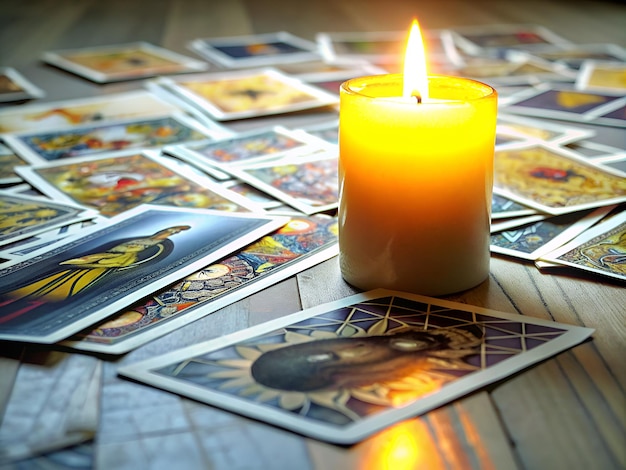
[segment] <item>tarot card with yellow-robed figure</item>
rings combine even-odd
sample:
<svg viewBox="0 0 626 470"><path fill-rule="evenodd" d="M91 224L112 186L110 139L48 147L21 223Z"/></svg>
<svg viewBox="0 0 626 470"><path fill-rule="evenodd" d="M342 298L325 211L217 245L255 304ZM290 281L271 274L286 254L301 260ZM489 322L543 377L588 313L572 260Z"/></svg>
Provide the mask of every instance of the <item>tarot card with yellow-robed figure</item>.
<svg viewBox="0 0 626 470"><path fill-rule="evenodd" d="M580 210L617 204L626 201L626 174L592 162L560 147L554 146L531 145L500 150L496 150L494 161L494 192L525 205L546 213L556 215Z"/></svg>
<svg viewBox="0 0 626 470"><path fill-rule="evenodd" d="M531 316L505 313L429 297L380 289L359 294L302 311L229 335L122 368L118 372L123 376L317 439L342 444L354 443L376 432L423 413L508 376L575 345L587 338L594 330L537 319Z"/></svg>
<svg viewBox="0 0 626 470"><path fill-rule="evenodd" d="M337 96L273 69L254 69L235 72L193 75L174 78L160 78L157 83L165 90L184 99L217 120L230 120L298 111L331 105L338 102Z"/></svg>
<svg viewBox="0 0 626 470"><path fill-rule="evenodd" d="M142 205L116 217L32 253L30 258L0 270L0 339L41 343L57 342L92 325L117 312L122 308L180 279L250 243L288 222L287 217L273 217L261 214L228 213L220 211Z"/></svg>

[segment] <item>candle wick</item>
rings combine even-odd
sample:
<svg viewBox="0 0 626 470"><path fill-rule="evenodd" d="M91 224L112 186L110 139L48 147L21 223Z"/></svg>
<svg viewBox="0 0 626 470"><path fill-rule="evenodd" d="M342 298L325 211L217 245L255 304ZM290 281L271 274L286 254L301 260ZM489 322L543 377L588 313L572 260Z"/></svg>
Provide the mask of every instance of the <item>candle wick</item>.
<svg viewBox="0 0 626 470"><path fill-rule="evenodd" d="M417 92L415 92L411 94L411 96L416 98L416 100L417 104L418 104L422 103L422 99L420 94Z"/></svg>

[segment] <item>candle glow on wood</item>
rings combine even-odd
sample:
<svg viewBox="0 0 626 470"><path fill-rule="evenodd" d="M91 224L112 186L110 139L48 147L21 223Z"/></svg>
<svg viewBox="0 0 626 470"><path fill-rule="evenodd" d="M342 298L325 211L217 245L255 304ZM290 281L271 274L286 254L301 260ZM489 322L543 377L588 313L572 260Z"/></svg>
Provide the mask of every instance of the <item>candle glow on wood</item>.
<svg viewBox="0 0 626 470"><path fill-rule="evenodd" d="M417 96L419 101L425 101L429 99L428 86L428 80L425 49L418 21L414 19L411 26L405 54L403 85L403 97L406 98Z"/></svg>
<svg viewBox="0 0 626 470"><path fill-rule="evenodd" d="M460 77L426 76L427 86L415 84L412 77L393 74L355 78L342 84L340 96L339 151L339 261L344 280L364 290L381 287L429 295L443 295L467 289L483 281L489 274L489 233L497 107L497 94L490 86ZM407 76L419 69L425 74L425 68L414 65L420 56L411 46L406 58ZM422 98L418 104L415 98L418 94Z"/></svg>

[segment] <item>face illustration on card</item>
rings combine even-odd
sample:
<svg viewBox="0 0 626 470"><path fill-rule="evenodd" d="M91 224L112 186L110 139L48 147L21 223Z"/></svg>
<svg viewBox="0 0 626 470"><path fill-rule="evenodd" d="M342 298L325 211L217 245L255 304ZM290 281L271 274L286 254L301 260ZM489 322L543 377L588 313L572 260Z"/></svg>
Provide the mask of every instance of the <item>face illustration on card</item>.
<svg viewBox="0 0 626 470"><path fill-rule="evenodd" d="M500 312L476 311L474 307L388 291L378 290L347 298L278 320L269 325L261 325L219 340L208 342L119 370L121 374L182 395L193 393L195 399L326 441L338 443L353 443L401 420L418 415L511 372L534 357L557 352L552 347L569 337L568 327L556 324L512 317ZM590 334L592 330L585 330L578 341Z"/></svg>

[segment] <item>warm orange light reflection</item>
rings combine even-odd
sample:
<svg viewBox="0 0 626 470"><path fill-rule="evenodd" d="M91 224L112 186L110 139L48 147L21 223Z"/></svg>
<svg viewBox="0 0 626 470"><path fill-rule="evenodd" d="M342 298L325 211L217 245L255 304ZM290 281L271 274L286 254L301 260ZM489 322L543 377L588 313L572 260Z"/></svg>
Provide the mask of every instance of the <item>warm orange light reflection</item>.
<svg viewBox="0 0 626 470"><path fill-rule="evenodd" d="M428 84L425 49L422 37L417 19L414 19L411 26L409 37L405 54L403 88L403 97L407 98L418 95L422 100L428 99Z"/></svg>
<svg viewBox="0 0 626 470"><path fill-rule="evenodd" d="M440 457L439 450L430 433L425 422L421 420L416 419L399 423L379 433L370 443L371 447L360 467L363 470L410 470L423 468L433 470L441 469L445 467Z"/></svg>

